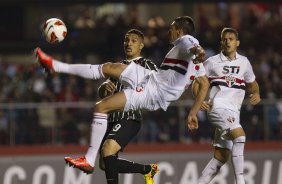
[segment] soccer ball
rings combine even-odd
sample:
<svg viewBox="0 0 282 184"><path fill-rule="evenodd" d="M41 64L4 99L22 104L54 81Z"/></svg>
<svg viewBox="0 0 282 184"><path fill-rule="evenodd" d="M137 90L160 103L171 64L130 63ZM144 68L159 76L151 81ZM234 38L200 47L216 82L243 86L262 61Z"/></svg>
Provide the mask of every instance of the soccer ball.
<svg viewBox="0 0 282 184"><path fill-rule="evenodd" d="M61 20L57 18L50 18L44 23L42 32L47 42L52 43L52 44L62 42L65 38L67 34L67 29L65 23Z"/></svg>

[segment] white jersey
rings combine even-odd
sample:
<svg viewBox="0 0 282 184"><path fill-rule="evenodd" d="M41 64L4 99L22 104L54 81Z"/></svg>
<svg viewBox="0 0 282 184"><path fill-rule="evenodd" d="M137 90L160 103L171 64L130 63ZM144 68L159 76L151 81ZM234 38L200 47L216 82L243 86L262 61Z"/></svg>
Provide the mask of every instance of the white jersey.
<svg viewBox="0 0 282 184"><path fill-rule="evenodd" d="M200 77L206 75L205 70L202 64L195 65L192 61L194 57L193 53L190 52L190 49L194 47L200 45L197 39L189 35L186 35L181 37L174 42L174 47L169 51L160 67L159 71L155 74L154 79L158 82L160 90L163 92L163 97L166 103L177 100L188 86L186 85L190 85L193 80L195 76Z"/></svg>
<svg viewBox="0 0 282 184"><path fill-rule="evenodd" d="M127 103L124 110L133 109L139 109L156 110L160 108L166 110L170 103L177 100L191 83L195 77L200 77L206 75L205 70L202 64L195 65L192 61L194 57L193 53L190 52L190 49L194 47L199 45L198 40L193 37L189 35L185 35L175 41L174 46L168 53L165 58L158 71L159 72L151 71L144 71L144 68L138 66L133 63L130 64L121 75L120 80L125 84L129 84L134 87L136 83L137 79L141 79L143 75L143 80L138 84L135 90L124 90L127 99Z"/></svg>
<svg viewBox="0 0 282 184"><path fill-rule="evenodd" d="M212 102L212 109L219 108L224 108L228 109L239 112L245 95L246 83L250 83L255 80L255 76L251 65L248 59L244 56L240 55L236 52L236 59L231 61L226 58L221 52L220 54L213 56L209 58L204 62L204 66L211 85L211 90L209 94L210 101Z"/></svg>

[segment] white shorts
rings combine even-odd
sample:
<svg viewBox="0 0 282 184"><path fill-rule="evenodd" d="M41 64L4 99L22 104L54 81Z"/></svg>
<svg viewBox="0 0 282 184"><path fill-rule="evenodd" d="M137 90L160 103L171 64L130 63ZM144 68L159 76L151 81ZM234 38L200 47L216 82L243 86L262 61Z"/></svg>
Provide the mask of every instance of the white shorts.
<svg viewBox="0 0 282 184"><path fill-rule="evenodd" d="M124 90L124 91L127 101L124 108L124 111L133 110L138 110L145 109L151 111L158 110L156 109L162 108L161 104L160 103L160 96L159 92L158 87L155 82L151 76L151 74L156 71L151 71L141 66L134 63L131 63L123 72L120 77L120 82L126 86Z"/></svg>
<svg viewBox="0 0 282 184"><path fill-rule="evenodd" d="M232 140L228 137L228 133L232 130L241 127L240 122L240 113L228 109L224 109L216 108L218 109L214 109L209 112L208 113L209 122L216 127L214 138L213 145L214 146L222 148L226 148L230 150L232 149L233 144Z"/></svg>
<svg viewBox="0 0 282 184"><path fill-rule="evenodd" d="M146 76L150 74L151 70L145 68L133 62L131 62L127 67L121 74L119 80L124 86L127 89L132 88L130 89L135 89L138 83L139 84L145 77Z"/></svg>

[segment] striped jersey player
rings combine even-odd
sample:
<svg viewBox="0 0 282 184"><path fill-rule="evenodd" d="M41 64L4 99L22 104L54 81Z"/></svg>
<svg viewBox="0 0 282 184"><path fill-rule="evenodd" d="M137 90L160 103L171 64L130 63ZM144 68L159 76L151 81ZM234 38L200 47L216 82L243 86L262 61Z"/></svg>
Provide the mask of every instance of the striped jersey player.
<svg viewBox="0 0 282 184"><path fill-rule="evenodd" d="M212 108L224 108L229 109L235 111L240 111L243 100L245 96L246 83L250 83L255 80L255 76L251 65L247 57L241 55L236 52L236 58L231 62L222 52L218 54L209 58L204 62L204 66L211 85L211 90L209 96L210 101L213 105Z"/></svg>
<svg viewBox="0 0 282 184"><path fill-rule="evenodd" d="M106 130L107 124L107 117L108 113L113 111L144 110L154 110L161 109L166 110L169 104L179 98L184 91L190 76L195 74L194 69L190 63L203 60L204 55L204 51L199 45L198 40L190 35L194 33L195 28L193 18L185 16L175 18L170 26L169 33L170 42L175 45L166 56L158 72L149 70L132 62L128 65L115 63L107 63L100 65L84 65L82 64L74 66L55 60L38 49L36 51L37 56L41 65L48 70L76 75L86 78L90 78L95 80L105 77L112 77L121 81L127 88L120 92L103 99L95 104L91 135L91 140L97 140L90 143L88 151L94 161ZM197 79L200 84L201 89L194 102L187 116L187 124L189 129L194 129L198 128L198 123L197 114L206 95L209 86L208 81L205 75L205 71L202 66ZM95 162L88 162L89 159L72 160L72 164L77 168L84 171L93 170Z"/></svg>

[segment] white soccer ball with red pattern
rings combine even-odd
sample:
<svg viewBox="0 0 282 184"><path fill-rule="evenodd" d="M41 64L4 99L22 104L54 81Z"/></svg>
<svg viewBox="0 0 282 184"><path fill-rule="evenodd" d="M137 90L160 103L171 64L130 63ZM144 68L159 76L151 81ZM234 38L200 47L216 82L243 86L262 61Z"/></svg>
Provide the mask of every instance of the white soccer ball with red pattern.
<svg viewBox="0 0 282 184"><path fill-rule="evenodd" d="M52 43L57 43L62 42L65 38L67 34L67 29L65 23L61 20L57 18L50 18L44 23L43 28L43 34L47 42Z"/></svg>

